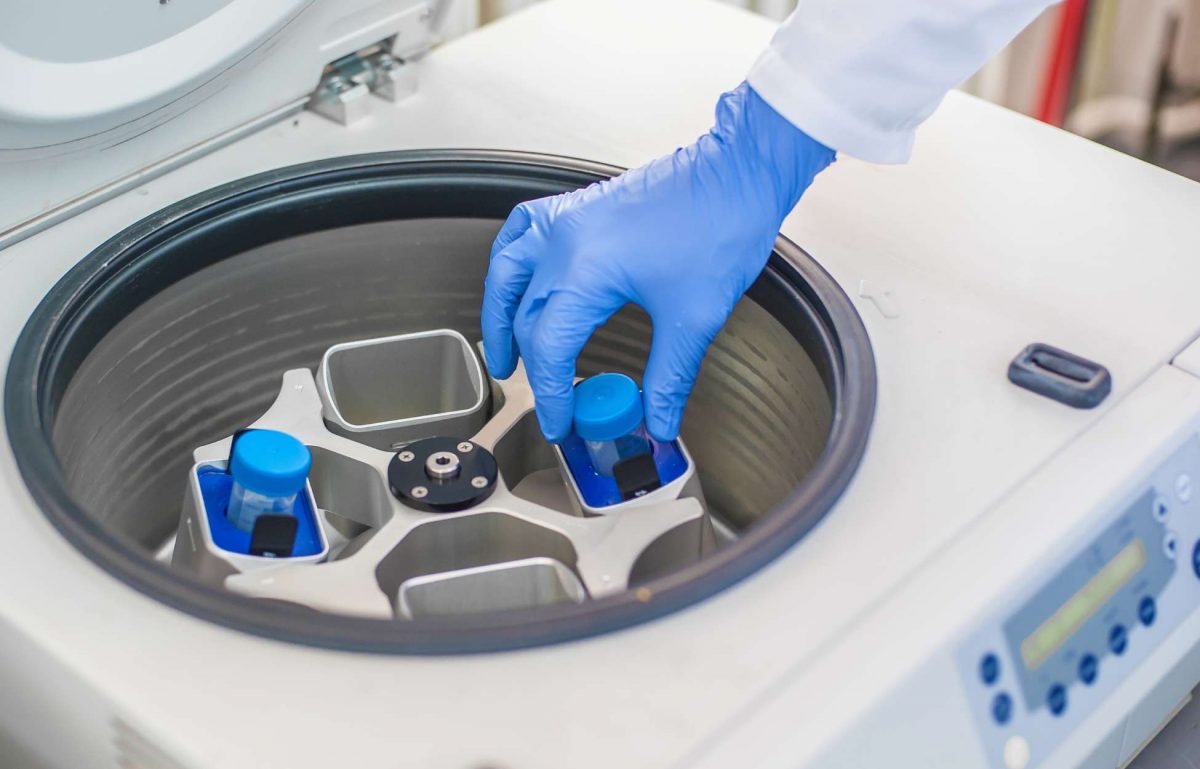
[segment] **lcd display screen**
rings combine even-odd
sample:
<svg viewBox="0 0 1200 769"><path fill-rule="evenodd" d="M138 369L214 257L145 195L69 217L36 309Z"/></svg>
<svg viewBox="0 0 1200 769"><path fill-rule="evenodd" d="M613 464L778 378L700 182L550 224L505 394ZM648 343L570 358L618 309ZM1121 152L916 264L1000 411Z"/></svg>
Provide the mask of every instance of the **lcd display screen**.
<svg viewBox="0 0 1200 769"><path fill-rule="evenodd" d="M1140 538L1132 541L1124 547L1081 588L1064 603L1020 644L1020 652L1026 666L1034 671L1044 663L1089 619L1114 595L1136 575L1146 563L1146 547Z"/></svg>

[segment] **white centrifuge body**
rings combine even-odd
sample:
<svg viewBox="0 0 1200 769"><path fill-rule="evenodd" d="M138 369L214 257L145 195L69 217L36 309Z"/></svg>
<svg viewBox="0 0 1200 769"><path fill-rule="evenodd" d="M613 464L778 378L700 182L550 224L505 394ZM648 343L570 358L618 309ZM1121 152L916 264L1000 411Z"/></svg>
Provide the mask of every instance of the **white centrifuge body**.
<svg viewBox="0 0 1200 769"><path fill-rule="evenodd" d="M272 640L208 622L143 595L83 556L43 516L15 462L23 446L0 440L0 534L8 544L0 566L0 732L16 765L179 767L421 767L425 769L645 767L1119 767L1200 683L1200 583L1193 560L1200 527L1200 353L1199 185L1002 109L953 93L921 131L911 164L884 168L842 158L825 172L783 226L851 295L869 332L879 377L871 441L850 485L822 524L769 566L694 606L625 630L567 643L493 654L414 656L342 652ZM738 84L773 30L767 21L714 2L548 2L430 50L440 9L425 2L236 1L187 10L184 3L151 4L117 20L138 27L145 11L194 13L90 50L87 40L27 44L59 22L27 18L25 43L0 36L0 54L29 75L27 89L0 88L0 360L3 364L34 309L73 264L128 225L193 194L251 174L323 158L397 149L488 148L558 154L631 167L688 142L708 128L717 94ZM1049 343L1105 365L1113 392L1094 410L1074 409L1009 383L1009 361L1031 342ZM354 80L333 88L325 64L378 43L404 62L387 84ZM1084 661L1065 639L1091 621L1107 622L1092 683L1061 673ZM1153 617L1137 613L1145 596L1155 598Z"/></svg>

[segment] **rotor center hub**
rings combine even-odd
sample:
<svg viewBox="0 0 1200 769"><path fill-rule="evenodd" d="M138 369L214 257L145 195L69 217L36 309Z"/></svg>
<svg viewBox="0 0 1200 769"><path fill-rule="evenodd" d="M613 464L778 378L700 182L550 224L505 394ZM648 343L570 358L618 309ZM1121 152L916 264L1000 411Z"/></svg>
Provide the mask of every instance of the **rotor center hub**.
<svg viewBox="0 0 1200 769"><path fill-rule="evenodd" d="M468 440L445 436L438 436L419 440L404 446L393 458L388 469L389 488L394 496L408 506L430 512L453 512L467 509L486 500L494 491L498 475L497 463L490 451Z"/></svg>

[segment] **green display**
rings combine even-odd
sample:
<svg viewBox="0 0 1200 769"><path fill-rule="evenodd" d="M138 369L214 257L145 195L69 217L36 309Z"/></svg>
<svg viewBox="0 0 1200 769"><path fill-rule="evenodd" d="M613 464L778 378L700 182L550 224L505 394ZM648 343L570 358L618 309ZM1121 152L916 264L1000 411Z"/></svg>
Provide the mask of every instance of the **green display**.
<svg viewBox="0 0 1200 769"><path fill-rule="evenodd" d="M1114 595L1137 574L1146 563L1146 549L1142 539L1135 539L1123 548L1080 589L1020 644L1020 652L1025 665L1032 671L1039 667Z"/></svg>

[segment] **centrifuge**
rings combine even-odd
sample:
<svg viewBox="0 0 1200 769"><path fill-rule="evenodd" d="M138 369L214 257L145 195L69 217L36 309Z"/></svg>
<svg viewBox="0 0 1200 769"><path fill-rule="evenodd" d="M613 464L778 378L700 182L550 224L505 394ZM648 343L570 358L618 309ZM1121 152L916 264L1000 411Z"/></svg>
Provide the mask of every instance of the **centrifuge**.
<svg viewBox="0 0 1200 769"><path fill-rule="evenodd" d="M0 749L5 767L411 767L451 769L795 767L1116 768L1132 758L1200 684L1200 266L1200 185L964 95L952 94L920 132L911 164L883 168L840 157L787 220L768 265L708 354L677 446L606 487L577 473L578 449L541 440L523 374L496 381L479 356L479 307L490 242L516 202L585 186L686 143L708 128L717 95L738 83L773 31L768 21L719 3L552 0L440 45L442 4L426 0L166 0L110 7L78 2L0 8L0 359L5 371L0 471L0 683ZM215 513L238 441L263 428L293 435L312 455L292 527L231 531ZM599 331L581 357L578 375L641 372L653 330L632 306Z"/></svg>

